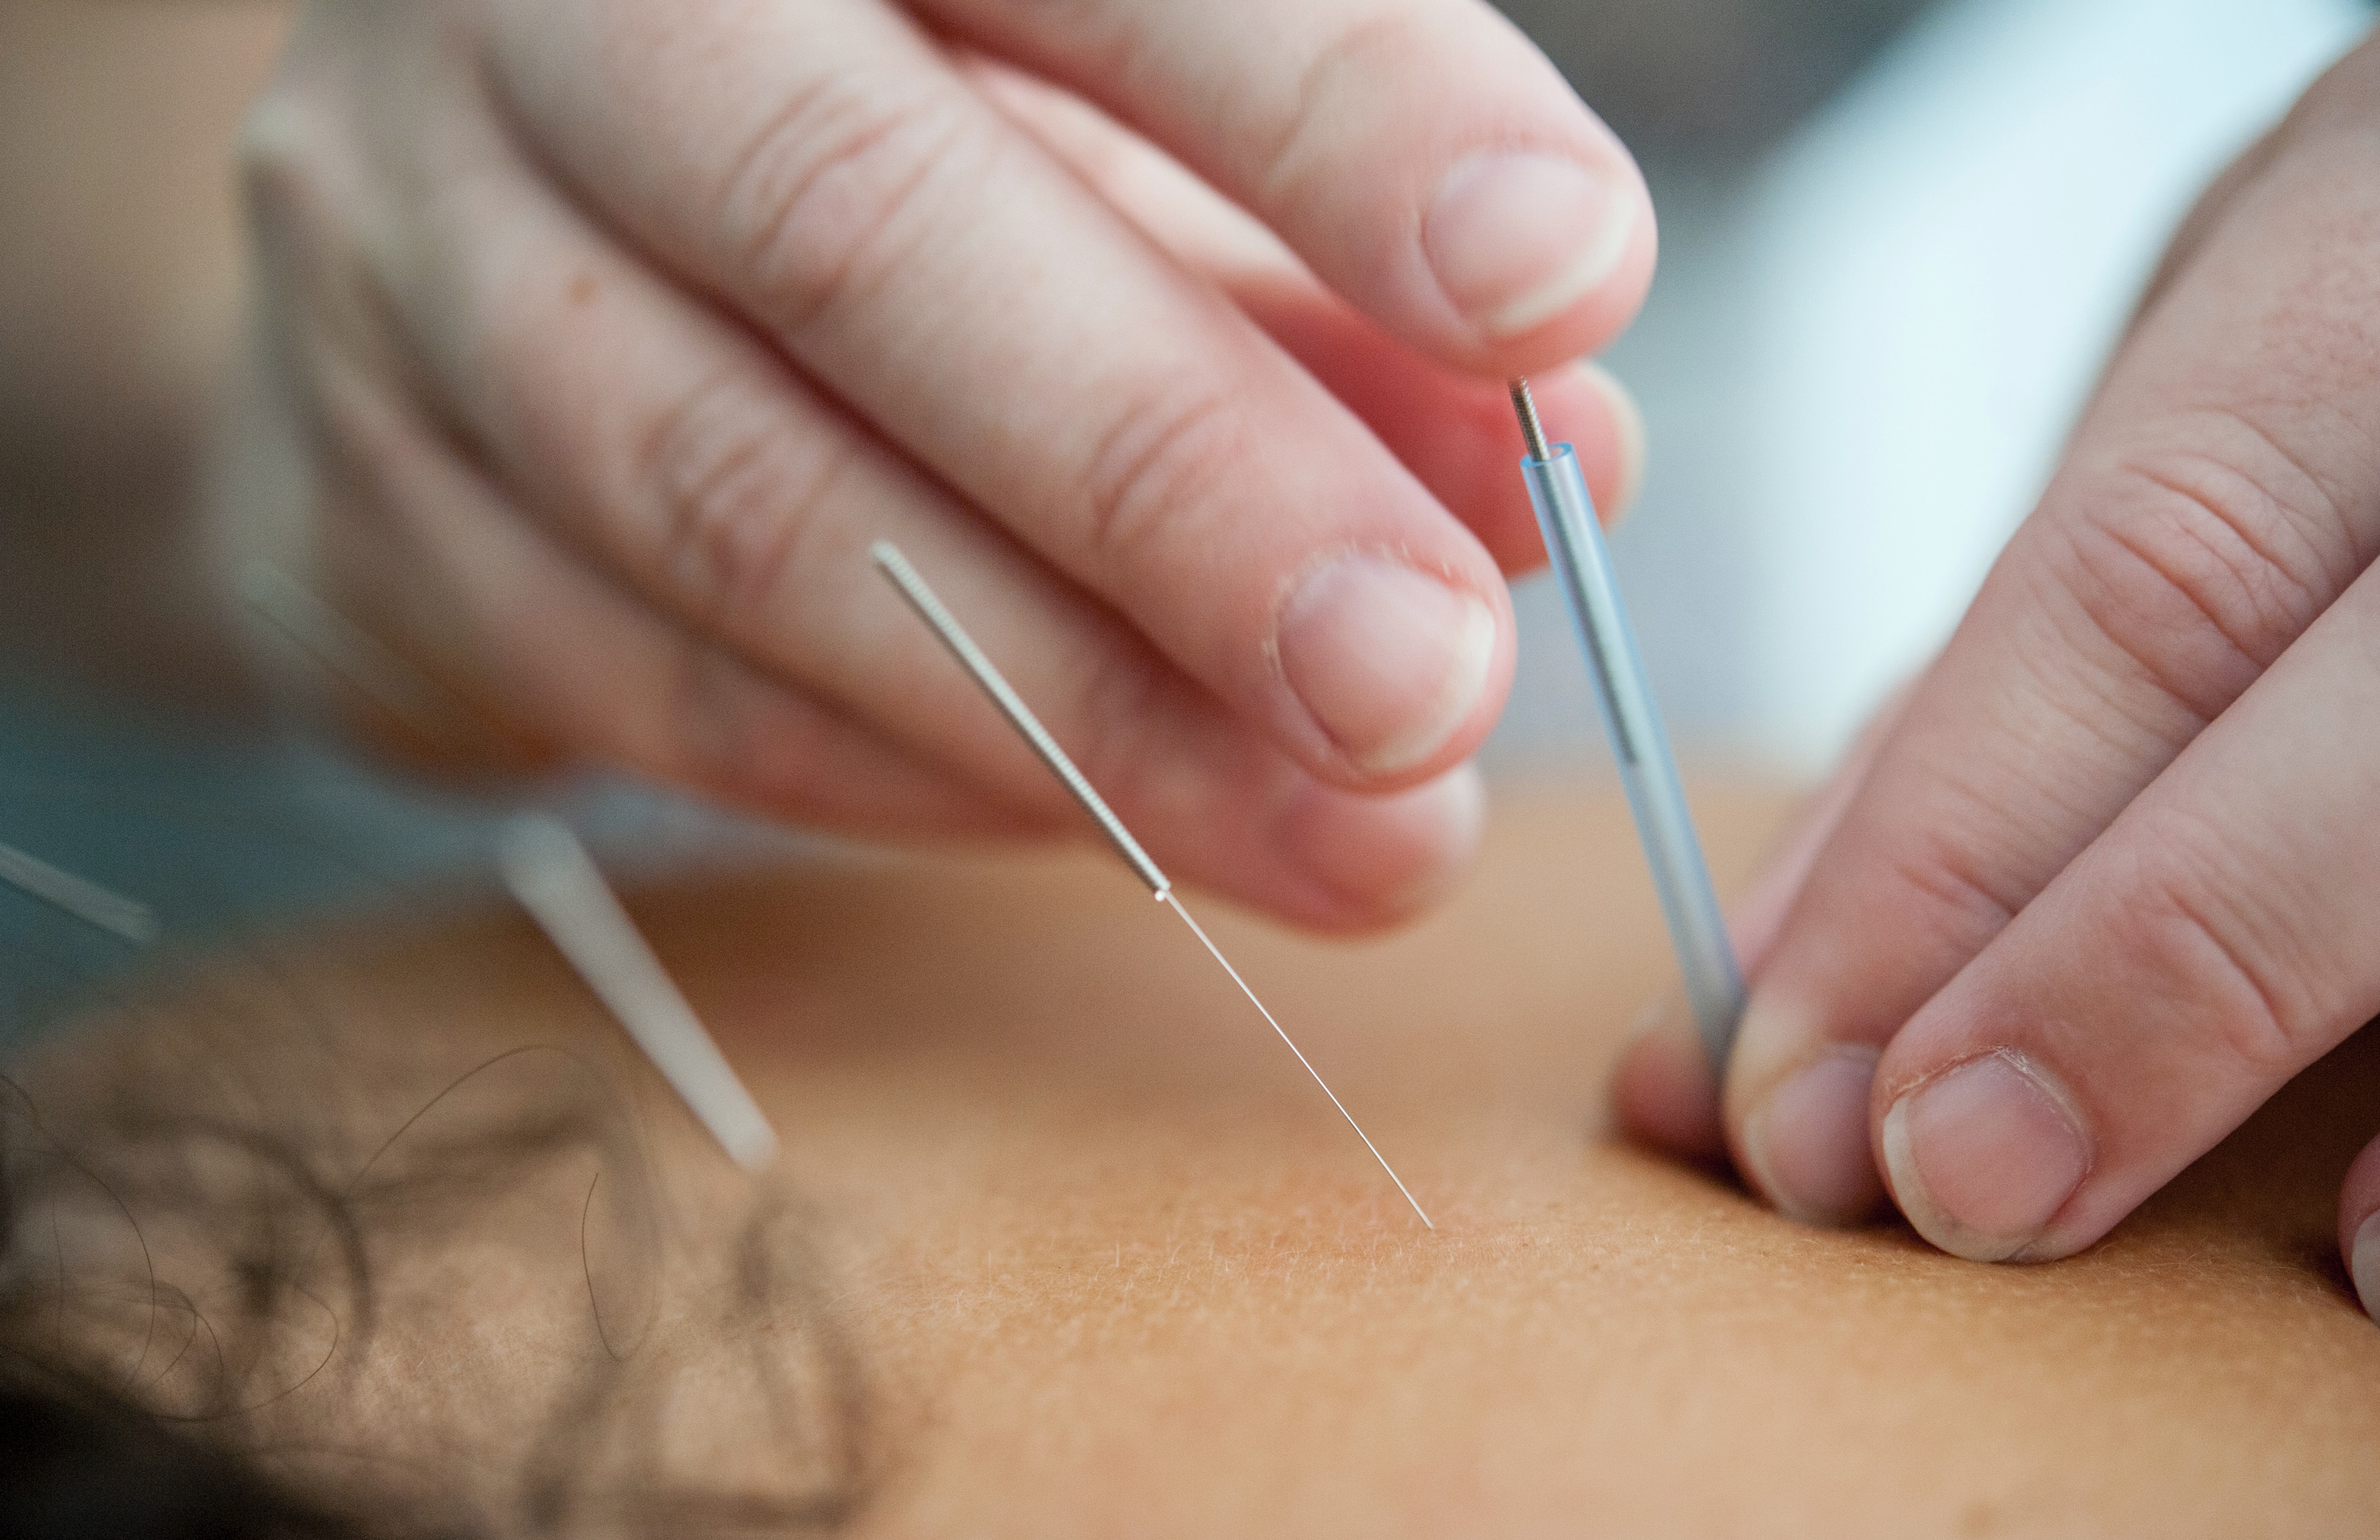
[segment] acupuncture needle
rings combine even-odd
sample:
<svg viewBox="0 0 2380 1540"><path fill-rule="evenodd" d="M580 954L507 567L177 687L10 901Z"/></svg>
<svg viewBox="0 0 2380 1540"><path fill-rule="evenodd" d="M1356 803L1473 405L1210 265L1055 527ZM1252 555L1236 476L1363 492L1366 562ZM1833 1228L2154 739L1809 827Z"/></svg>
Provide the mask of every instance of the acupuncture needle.
<svg viewBox="0 0 2380 1540"><path fill-rule="evenodd" d="M1178 898L1170 880L897 547L880 540L869 547L873 562L1103 832L1134 873L1151 890L1154 899L1171 908L1233 981L1348 1123L1426 1227L1434 1231L1434 1223L1363 1129L1260 999Z"/></svg>
<svg viewBox="0 0 2380 1540"><path fill-rule="evenodd" d="M1525 378L1514 379L1509 388L1528 451L1521 465L1543 536L1592 676L1598 704L1681 969L1699 1036L1716 1080L1723 1077L1744 1003L1745 990L1668 739L1622 604L1595 509L1571 444L1548 444Z"/></svg>
<svg viewBox="0 0 2380 1540"><path fill-rule="evenodd" d="M80 920L138 946L156 940L159 928L153 912L145 904L66 871L10 845L0 843L0 881Z"/></svg>
<svg viewBox="0 0 2380 1540"><path fill-rule="evenodd" d="M758 1172L772 1162L779 1145L774 1131L626 912L576 834L558 819L534 813L511 819L499 835L499 866L509 890L729 1156L747 1170Z"/></svg>

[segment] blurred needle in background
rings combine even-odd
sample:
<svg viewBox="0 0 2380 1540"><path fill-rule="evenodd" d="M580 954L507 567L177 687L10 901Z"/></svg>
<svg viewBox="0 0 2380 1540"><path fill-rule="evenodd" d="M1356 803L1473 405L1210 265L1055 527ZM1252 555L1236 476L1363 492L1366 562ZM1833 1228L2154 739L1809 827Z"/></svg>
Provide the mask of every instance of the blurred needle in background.
<svg viewBox="0 0 2380 1540"><path fill-rule="evenodd" d="M508 822L500 838L499 861L508 888L731 1158L748 1170L759 1172L772 1162L779 1144L771 1125L634 924L576 834L556 818L526 814Z"/></svg>

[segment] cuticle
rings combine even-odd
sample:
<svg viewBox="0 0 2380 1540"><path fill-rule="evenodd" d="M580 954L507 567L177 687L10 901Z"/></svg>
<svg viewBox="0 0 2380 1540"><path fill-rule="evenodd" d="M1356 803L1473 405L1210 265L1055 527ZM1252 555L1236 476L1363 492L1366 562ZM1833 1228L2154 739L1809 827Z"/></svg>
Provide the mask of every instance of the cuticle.
<svg viewBox="0 0 2380 1540"><path fill-rule="evenodd" d="M2058 1107L2084 1146L2084 1166L2076 1189L2077 1194L2096 1169L2096 1138L2091 1123L2059 1078L2046 1072L2032 1056L2020 1049L2003 1045L1978 1050L1946 1063L1893 1087L1886 1105L1895 1108L1955 1072L1988 1059L2000 1058Z"/></svg>

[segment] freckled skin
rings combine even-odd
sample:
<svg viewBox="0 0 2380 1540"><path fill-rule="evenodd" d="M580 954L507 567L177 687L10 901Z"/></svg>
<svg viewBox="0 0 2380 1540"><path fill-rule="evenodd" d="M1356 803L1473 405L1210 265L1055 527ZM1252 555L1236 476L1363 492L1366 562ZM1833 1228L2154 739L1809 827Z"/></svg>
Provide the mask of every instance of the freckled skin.
<svg viewBox="0 0 2380 1540"><path fill-rule="evenodd" d="M817 1354L818 1322L848 1345L867 1428L853 1530L880 1535L2341 1533L2380 1503L2380 1337L2354 1306L2328 1241L2336 1183L2380 1090L2380 1050L2352 1042L2090 1254L2054 1267L1984 1268L1936 1254L1898 1225L1819 1232L1777 1219L1725 1180L1616 1141L1601 1109L1621 1031L1669 967L1657 914L1617 800L1546 794L1499 806L1480 877L1443 915L1400 937L1354 947L1293 939L1208 905L1220 941L1439 1221L1427 1233L1288 1054L1180 927L1101 858L915 862L688 883L643 895L637 912L777 1124L785 1154L758 1190L745 1184L648 1078L637 1089L665 1188L685 1217L680 1289L725 1266L725 1234L758 1202L787 1201L818 1282L760 1341L815 1403L839 1382ZM416 1059L476 1062L503 1042L610 1043L588 1000L522 924L468 920L421 938L322 950L324 976L374 1002L348 1024L359 1055L410 1021ZM706 1346L699 1311L665 1312L693 1368L670 1401L673 1461L782 1482L752 1450L751 1352ZM478 1331L515 1333L508 1394L528 1397L584 1282L574 1271L498 1321L500 1290L480 1290ZM461 1416L436 1382L487 1373L459 1349L381 1377L376 1426ZM1777 799L1715 795L1702 808L1721 888L1740 882L1777 824Z"/></svg>

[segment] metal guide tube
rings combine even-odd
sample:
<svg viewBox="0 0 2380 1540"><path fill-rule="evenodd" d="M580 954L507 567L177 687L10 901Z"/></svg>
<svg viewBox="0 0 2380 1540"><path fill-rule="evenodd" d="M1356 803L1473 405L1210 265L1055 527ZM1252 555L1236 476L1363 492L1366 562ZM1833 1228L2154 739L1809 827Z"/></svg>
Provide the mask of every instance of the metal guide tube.
<svg viewBox="0 0 2380 1540"><path fill-rule="evenodd" d="M1722 1076L1743 1006L1744 988L1670 746L1635 647L1590 498L1571 445L1553 444L1549 457L1525 456L1521 463L1556 576L1588 662L1605 724L1682 971L1697 1027L1716 1076Z"/></svg>

